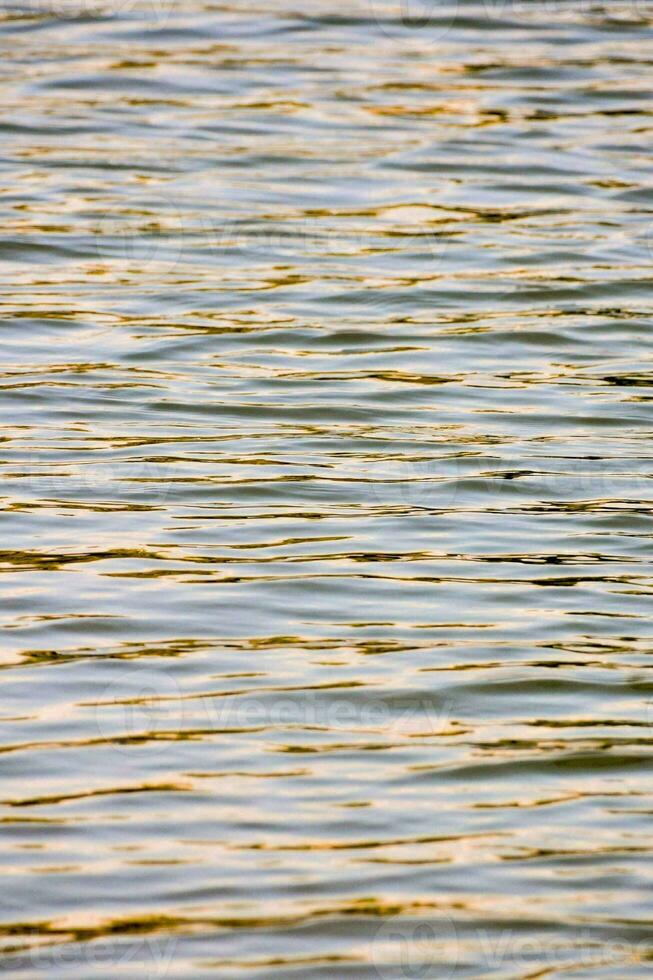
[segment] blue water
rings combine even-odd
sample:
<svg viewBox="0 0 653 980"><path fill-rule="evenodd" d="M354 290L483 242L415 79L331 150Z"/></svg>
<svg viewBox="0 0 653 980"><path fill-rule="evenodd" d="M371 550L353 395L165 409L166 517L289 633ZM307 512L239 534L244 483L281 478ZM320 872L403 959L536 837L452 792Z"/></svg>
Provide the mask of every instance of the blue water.
<svg viewBox="0 0 653 980"><path fill-rule="evenodd" d="M15 977L420 980L427 978L636 978L650 975L653 952L651 814L653 452L652 7L646 3L505 2L304 4L145 0L11 0L0 10L1 516L1 614L0 941L3 971Z"/></svg>

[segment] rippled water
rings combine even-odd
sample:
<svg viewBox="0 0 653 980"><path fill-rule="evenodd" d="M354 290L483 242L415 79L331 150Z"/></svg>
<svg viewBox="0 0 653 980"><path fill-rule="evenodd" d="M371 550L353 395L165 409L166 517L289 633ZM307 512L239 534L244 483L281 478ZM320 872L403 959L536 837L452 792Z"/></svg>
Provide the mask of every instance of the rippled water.
<svg viewBox="0 0 653 980"><path fill-rule="evenodd" d="M178 0L5 0L0 14L2 343L2 632L2 970L24 977L426 978L437 977L644 977L653 961L651 889L651 579L653 391L651 321L653 8L648 4L487 0L423 6L368 0L348 4Z"/></svg>

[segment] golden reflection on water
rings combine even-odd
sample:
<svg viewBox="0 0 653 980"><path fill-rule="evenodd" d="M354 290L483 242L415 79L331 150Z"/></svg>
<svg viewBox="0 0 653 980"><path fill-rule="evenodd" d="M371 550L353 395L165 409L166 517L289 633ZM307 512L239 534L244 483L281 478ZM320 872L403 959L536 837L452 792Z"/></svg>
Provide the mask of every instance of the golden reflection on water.
<svg viewBox="0 0 653 980"><path fill-rule="evenodd" d="M642 4L395 3L365 0L341 11L320 3L199 4L192 0L13 0L0 12L2 361L0 373L3 540L0 551L2 728L0 949L7 972L26 977L336 977L402 980L431 977L644 976L651 970L650 761L653 685L650 679L651 367L650 71L645 51L653 20Z"/></svg>

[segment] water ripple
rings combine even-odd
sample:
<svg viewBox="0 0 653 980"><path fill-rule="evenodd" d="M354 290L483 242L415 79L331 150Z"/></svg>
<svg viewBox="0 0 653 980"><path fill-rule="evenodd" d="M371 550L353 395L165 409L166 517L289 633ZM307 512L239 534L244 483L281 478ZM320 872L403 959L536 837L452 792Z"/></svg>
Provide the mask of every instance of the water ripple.
<svg viewBox="0 0 653 980"><path fill-rule="evenodd" d="M650 769L653 711L648 553L652 530L653 345L650 338L651 205L651 9L643 2L569 3L362 0L342 11L316 0L303 4L145 0L10 0L1 10L0 317L5 351L0 373L3 542L0 550L2 729L0 953L7 973L24 977L193 976L390 980L418 977L643 976L651 971Z"/></svg>

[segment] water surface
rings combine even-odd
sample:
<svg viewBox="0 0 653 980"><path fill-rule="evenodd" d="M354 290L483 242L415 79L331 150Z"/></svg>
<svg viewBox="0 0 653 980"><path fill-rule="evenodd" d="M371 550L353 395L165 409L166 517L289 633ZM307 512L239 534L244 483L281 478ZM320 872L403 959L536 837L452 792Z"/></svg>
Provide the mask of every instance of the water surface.
<svg viewBox="0 0 653 980"><path fill-rule="evenodd" d="M0 15L0 153L2 588L1 942L4 971L14 976L400 980L436 977L644 977L652 960L651 593L653 387L651 317L653 12L647 3L454 2L411 8L375 0L347 4L179 0L5 0Z"/></svg>

